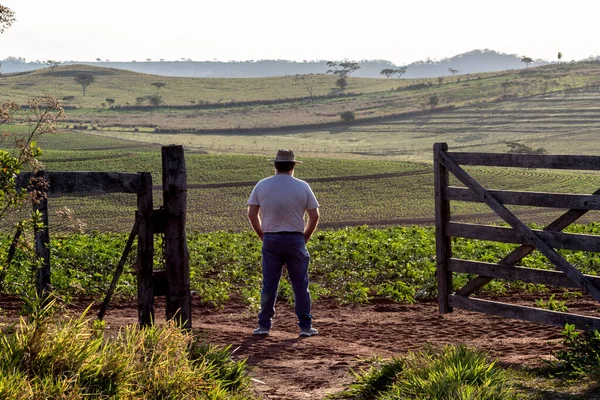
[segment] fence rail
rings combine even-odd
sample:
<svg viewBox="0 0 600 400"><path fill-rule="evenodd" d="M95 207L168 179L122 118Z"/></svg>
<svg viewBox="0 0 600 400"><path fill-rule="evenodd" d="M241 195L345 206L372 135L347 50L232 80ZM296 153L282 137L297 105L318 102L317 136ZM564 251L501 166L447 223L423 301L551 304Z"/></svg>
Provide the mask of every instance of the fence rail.
<svg viewBox="0 0 600 400"><path fill-rule="evenodd" d="M461 166L510 167L579 170L600 170L600 156L542 155L449 152L446 143L434 144L434 161L437 269L439 310L441 314L451 312L457 308L534 322L562 326L569 322L582 329L600 329L600 318L490 301L468 297L494 279L520 280L525 282L580 289L586 292L597 301L600 301L600 277L583 274L561 256L555 249L565 249L579 251L600 252L600 236L564 233L560 232L589 211L600 209L600 189L592 194L572 194L529 192L506 190L488 190L467 173ZM520 244L520 246L497 263L457 259L452 256L451 237L457 237ZM484 202L510 226L506 227L451 222L450 201ZM565 213L542 229L532 229L504 205L515 205L567 209ZM558 271L527 268L516 265L526 256L536 249L552 262ZM453 273L464 273L478 275L453 294ZM467 187L449 187L449 174L453 175Z"/></svg>

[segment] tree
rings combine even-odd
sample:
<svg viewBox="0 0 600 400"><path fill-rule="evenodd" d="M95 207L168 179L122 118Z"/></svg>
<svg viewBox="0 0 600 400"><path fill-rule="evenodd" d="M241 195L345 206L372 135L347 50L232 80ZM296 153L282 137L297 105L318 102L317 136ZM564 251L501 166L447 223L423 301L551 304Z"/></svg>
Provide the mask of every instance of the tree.
<svg viewBox="0 0 600 400"><path fill-rule="evenodd" d="M2 5L0 5L0 33L3 33L5 29L10 27L13 23L15 20L14 12L10 9L9 8Z"/></svg>
<svg viewBox="0 0 600 400"><path fill-rule="evenodd" d="M428 102L431 109L432 111L439 103L439 98L437 95L433 95L429 97Z"/></svg>
<svg viewBox="0 0 600 400"><path fill-rule="evenodd" d="M308 75L296 75L294 78L294 85L300 84L304 86L308 93L311 100L312 102L314 99L314 84L315 86L314 78L312 78Z"/></svg>
<svg viewBox="0 0 600 400"><path fill-rule="evenodd" d="M526 64L527 68L531 62L532 63L533 63L533 59L527 56L522 56L521 61Z"/></svg>
<svg viewBox="0 0 600 400"><path fill-rule="evenodd" d="M558 52L557 57L560 64L561 61L563 56L562 52Z"/></svg>
<svg viewBox="0 0 600 400"><path fill-rule="evenodd" d="M91 74L86 74L80 74L74 77L74 81L82 86L83 93L84 98L86 94L86 90L88 86L95 82L95 77Z"/></svg>
<svg viewBox="0 0 600 400"><path fill-rule="evenodd" d="M52 60L48 60L44 62L44 63L49 66L50 69L52 70L58 66L62 63L60 61Z"/></svg>
<svg viewBox="0 0 600 400"><path fill-rule="evenodd" d="M452 76L454 76L460 72L460 70L451 68L448 69Z"/></svg>
<svg viewBox="0 0 600 400"><path fill-rule="evenodd" d="M158 94L161 88L167 85L165 84L167 83L159 82L155 82L151 84L151 85L157 88L157 94Z"/></svg>
<svg viewBox="0 0 600 400"><path fill-rule="evenodd" d="M398 80L406 71L408 67L399 67L401 68L393 69L383 69L380 73L380 75L383 75L387 77L385 78L389 78L395 75L397 75Z"/></svg>
<svg viewBox="0 0 600 400"><path fill-rule="evenodd" d="M356 62L352 61L344 60L339 62L337 61L328 61L326 64L330 69L325 72L334 74L338 76L338 80L336 80L336 84L342 91L347 85L347 78L356 70L360 69L360 65Z"/></svg>
<svg viewBox="0 0 600 400"><path fill-rule="evenodd" d="M45 197L48 186L48 182L42 177L36 177L25 183L31 190L17 188L17 175L22 171L26 170L36 173L43 167L38 158L42 153L36 142L39 137L46 134L55 133L58 119L64 117L64 111L61 102L54 98L48 96L41 98L35 98L29 101L27 109L12 101L5 101L0 104L0 128L7 127L0 138L0 219L10 210L20 208L25 202L30 201L35 204ZM17 246L19 238L26 226L26 222L30 222L35 232L44 225L39 210L34 212L29 220L22 220L18 222L11 249ZM6 7L0 5L0 34L14 22L14 13ZM38 296L44 295L48 287L43 281L38 270L35 278L38 283L42 283L44 287L38 286ZM10 264L10 255L0 263L0 285L5 275L4 266ZM13 124L23 126L25 131L10 132L10 128Z"/></svg>

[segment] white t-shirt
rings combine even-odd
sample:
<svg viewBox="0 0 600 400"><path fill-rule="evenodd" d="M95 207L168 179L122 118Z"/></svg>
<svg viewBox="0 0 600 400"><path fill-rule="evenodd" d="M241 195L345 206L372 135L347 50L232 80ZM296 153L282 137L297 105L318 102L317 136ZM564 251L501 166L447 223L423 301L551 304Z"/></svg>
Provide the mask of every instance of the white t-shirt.
<svg viewBox="0 0 600 400"><path fill-rule="evenodd" d="M319 206L315 196L307 182L304 181L287 174L276 174L276 175L263 179L256 184L247 202L248 205L259 205L262 215L262 227L264 232L304 232L305 225L304 216L306 210L318 208Z"/></svg>

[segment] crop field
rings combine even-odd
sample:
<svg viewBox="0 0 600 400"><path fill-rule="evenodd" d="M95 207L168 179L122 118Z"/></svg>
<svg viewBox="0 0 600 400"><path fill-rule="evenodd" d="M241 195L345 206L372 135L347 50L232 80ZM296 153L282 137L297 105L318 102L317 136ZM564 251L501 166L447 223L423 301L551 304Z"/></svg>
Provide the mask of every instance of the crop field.
<svg viewBox="0 0 600 400"><path fill-rule="evenodd" d="M310 183L321 205L322 215L321 228L338 228L361 225L378 226L409 225L432 225L434 218L433 187L433 170L431 164L378 159L302 158L306 162L297 166L295 176ZM188 227L190 231L207 232L218 230L244 231L250 228L246 218L246 201L255 182L274 173L272 164L268 162L269 155L262 156L226 154L203 154L188 152L186 156L188 179ZM84 134L66 133L44 139L40 144L46 149L42 159L47 171L75 171L152 172L156 207L162 203L160 147ZM131 228L136 207L136 195L113 194L97 196L65 196L52 198L50 202L51 224L56 232L69 231L69 222L60 216L66 208L86 224L86 231L128 232ZM488 188L554 192L591 193L600 188L600 175L594 172L582 173L506 168L469 168L469 172ZM453 217L458 220L499 222L486 206L476 203L452 202ZM559 212L521 207L518 212L527 216L526 221L540 223L547 222ZM595 214L590 214L584 221L593 220ZM458 182L452 181L452 185L461 186ZM6 228L10 221L4 221Z"/></svg>
<svg viewBox="0 0 600 400"><path fill-rule="evenodd" d="M185 147L188 182L187 236L190 253L190 274L196 325L209 340L226 345L240 342L238 357L250 357L265 397L322 398L336 381L336 390L351 382L346 369L368 365L356 359L404 353L425 341L440 344L468 342L480 348L496 352L506 365L539 365L540 359L560 346L557 329L461 312L440 318L435 307L436 281L432 144L446 141L451 151L569 154L598 154L600 66L596 63L576 63L496 73L419 80L351 79L344 94L334 89L334 76L317 75L259 79L202 79L168 78L84 66L62 67L0 78L0 98L20 101L49 92L67 103L67 118L59 123L61 134L43 136L37 143L45 150L41 159L47 171L83 171L152 172L155 209L162 203L160 145L180 144ZM293 148L304 163L296 167L295 176L310 183L321 205L320 227L307 245L311 254L311 289L321 336L304 343L290 338L297 335L292 306L293 293L287 280L281 280L277 325L272 337L261 342L246 340L260 298L260 242L251 231L246 216L246 200L256 182L274 173L270 159L278 148ZM134 221L135 195L113 194L98 196L77 195L49 199L53 290L67 300L103 298ZM467 171L487 188L562 193L592 193L600 188L600 173L506 168L467 167ZM582 310L598 315L597 305L581 293L525 283L494 280L476 296L503 296L519 290L519 304L535 307ZM28 251L29 233L9 266L0 266L1 293L20 294L36 267ZM517 245L457 239L452 242L454 254L464 259L498 261ZM452 219L469 222L503 223L483 204L452 201ZM116 289L116 299L121 305L135 297L134 249ZM593 252L558 251L585 274L599 275L598 256ZM528 224L546 225L564 211L509 206ZM524 398L562 391L537 387L541 379L549 386L552 379L515 374ZM599 235L599 214L591 212L566 231ZM0 259L6 258L16 216L0 222ZM30 131L23 119L3 127L3 145L10 147L13 137ZM109 310L109 324L118 327L136 322L125 306ZM529 268L554 269L544 257L535 251L520 262ZM84 97L72 77L85 71L97 77ZM137 104L150 95L161 95L162 105ZM471 277L455 273L454 285L459 288ZM350 111L356 120L341 122L340 115ZM299 367L290 368L290 353L297 359ZM164 261L157 251L155 265L159 269ZM156 249L163 245L161 236L154 236ZM0 304L3 308L15 307L9 300ZM166 84L160 90L151 84L158 82Z"/></svg>
<svg viewBox="0 0 600 400"><path fill-rule="evenodd" d="M186 149L189 192L188 226L191 231L248 230L244 205L255 182L274 173L268 160L278 148L293 148L305 163L297 167L296 176L310 182L321 204L323 229L360 225L381 226L433 223L433 196L432 145L437 142L447 142L451 151L504 152L514 150L557 154L598 154L600 143L594 139L600 127L600 113L598 109L600 69L596 63L576 63L494 73L415 80L373 79L350 79L347 91L343 96L331 95L334 79L329 74L258 79L208 79L168 78L86 66L69 66L4 77L0 83L6 90L2 95L19 100L47 91L68 99L67 120L59 124L62 134L43 137L38 143L44 150L43 162L48 171L85 171L152 172L156 204L161 204L160 145L181 143ZM64 214L65 206L86 223L86 230L129 232L135 208L135 196L110 195L89 197L78 196L54 198L50 204L55 229L67 229L58 214ZM487 188L590 193L600 187L597 174L507 169L469 169ZM454 202L452 212L455 219L497 222L485 205ZM544 223L558 213L527 208L517 209L532 222ZM97 77L84 98L72 78L83 71ZM135 106L135 98L159 92L165 102L159 107ZM349 125L339 121L340 112L352 111L357 119ZM17 123L10 128L17 134L27 130ZM113 106L99 104L109 97L116 101ZM440 102L435 106L426 103L434 95ZM166 83L160 90L151 84L156 82ZM315 98L307 96L309 87Z"/></svg>

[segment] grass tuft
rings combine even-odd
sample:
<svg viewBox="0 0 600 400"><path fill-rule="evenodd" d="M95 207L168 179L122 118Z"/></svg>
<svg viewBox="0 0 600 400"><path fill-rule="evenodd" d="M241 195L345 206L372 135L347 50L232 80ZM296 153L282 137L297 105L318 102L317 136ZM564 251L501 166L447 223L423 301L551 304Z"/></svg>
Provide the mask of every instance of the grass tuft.
<svg viewBox="0 0 600 400"><path fill-rule="evenodd" d="M232 361L230 347L224 348L199 343L190 333L179 329L173 324L140 329L136 326L130 326L121 330L113 337L107 334L102 323L93 323L87 317L87 310L78 317L60 318L50 311L57 306L55 301L48 301L44 306L34 307L37 313L30 318L21 318L19 327L0 335L0 398L15 399L48 398L74 399L91 398L114 399L190 399L203 398L218 399L235 398L242 399L253 398L249 395L245 361Z"/></svg>
<svg viewBox="0 0 600 400"><path fill-rule="evenodd" d="M403 399L423 400L427 399L450 400L502 400L515 398L506 372L498 367L494 361L489 361L484 353L470 348L464 345L449 345L441 349L429 346L419 352L409 353L405 358L396 358L383 362L379 360L363 373L355 373L356 380L343 392L330 396L330 399L355 399L364 400L379 399L384 400Z"/></svg>

